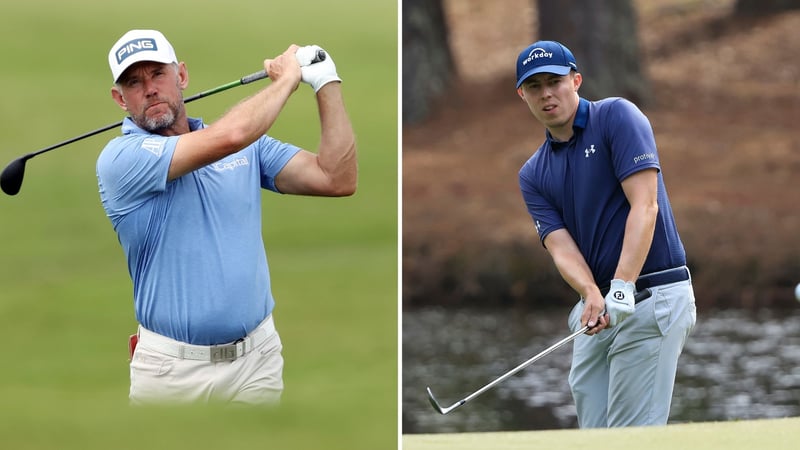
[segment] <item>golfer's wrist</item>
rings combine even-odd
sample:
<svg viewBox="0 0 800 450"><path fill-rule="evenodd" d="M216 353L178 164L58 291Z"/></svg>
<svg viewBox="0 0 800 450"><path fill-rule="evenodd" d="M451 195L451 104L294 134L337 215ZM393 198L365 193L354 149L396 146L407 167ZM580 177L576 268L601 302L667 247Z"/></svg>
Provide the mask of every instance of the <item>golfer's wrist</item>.
<svg viewBox="0 0 800 450"><path fill-rule="evenodd" d="M582 298L586 299L593 296L597 296L602 297L601 292L599 288L596 284L592 283L584 286L578 291Z"/></svg>

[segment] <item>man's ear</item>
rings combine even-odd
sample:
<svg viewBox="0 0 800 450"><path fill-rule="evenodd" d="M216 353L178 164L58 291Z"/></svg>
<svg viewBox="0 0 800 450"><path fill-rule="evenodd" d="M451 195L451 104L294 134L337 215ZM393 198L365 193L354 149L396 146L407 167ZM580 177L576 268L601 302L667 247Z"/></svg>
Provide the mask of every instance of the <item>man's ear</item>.
<svg viewBox="0 0 800 450"><path fill-rule="evenodd" d="M582 76L579 72L575 72L573 79L574 87L575 92L577 92L580 87L582 83Z"/></svg>
<svg viewBox="0 0 800 450"><path fill-rule="evenodd" d="M524 100L525 98L524 94L521 87L520 88L516 88L518 89L516 90L519 97Z"/></svg>
<svg viewBox="0 0 800 450"><path fill-rule="evenodd" d="M186 67L185 62L179 62L177 69L178 69L179 85L180 89L183 90L187 88L189 83L189 77L188 70Z"/></svg>
<svg viewBox="0 0 800 450"><path fill-rule="evenodd" d="M117 86L115 86L111 88L111 94L113 99L123 110L127 111L127 105L122 94Z"/></svg>

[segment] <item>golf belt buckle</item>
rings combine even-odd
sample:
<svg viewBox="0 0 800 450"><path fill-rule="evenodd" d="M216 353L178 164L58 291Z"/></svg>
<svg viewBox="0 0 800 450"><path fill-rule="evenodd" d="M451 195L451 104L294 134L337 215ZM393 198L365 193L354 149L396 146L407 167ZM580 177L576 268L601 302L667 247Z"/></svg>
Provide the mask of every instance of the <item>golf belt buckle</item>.
<svg viewBox="0 0 800 450"><path fill-rule="evenodd" d="M228 362L236 360L239 356L243 356L245 353L245 344L243 339L231 344L210 346L210 362Z"/></svg>

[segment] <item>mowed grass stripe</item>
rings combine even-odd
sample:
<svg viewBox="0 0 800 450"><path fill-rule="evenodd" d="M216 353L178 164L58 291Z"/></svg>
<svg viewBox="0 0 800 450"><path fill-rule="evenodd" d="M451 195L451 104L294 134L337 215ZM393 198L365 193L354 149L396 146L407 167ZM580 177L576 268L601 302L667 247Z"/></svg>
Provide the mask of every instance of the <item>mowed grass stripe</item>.
<svg viewBox="0 0 800 450"><path fill-rule="evenodd" d="M661 427L639 427L619 429L564 430L544 431L402 435L403 450L488 450L493 449L514 450L547 449L572 449L597 447L618 450L673 450L680 449L727 450L748 450L759 449L782 450L796 449L800 438L800 418L786 418L782 419L678 424Z"/></svg>

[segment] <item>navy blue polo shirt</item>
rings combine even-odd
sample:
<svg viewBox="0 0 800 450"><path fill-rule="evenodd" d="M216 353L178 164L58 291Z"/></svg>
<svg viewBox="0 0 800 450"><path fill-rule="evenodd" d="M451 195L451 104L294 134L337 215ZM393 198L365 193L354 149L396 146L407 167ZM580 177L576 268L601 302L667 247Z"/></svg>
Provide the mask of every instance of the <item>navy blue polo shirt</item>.
<svg viewBox="0 0 800 450"><path fill-rule="evenodd" d="M568 142L557 142L547 131L545 141L519 171L520 188L528 210L533 219L542 244L548 234L555 230L566 228L576 242L599 286L607 285L614 276L621 251L626 221L630 208L620 183L631 174L651 167L658 170L658 213L653 241L641 273L644 274L686 265L685 252L677 231L664 183L652 128L647 118L633 103L621 98L612 98L591 102L581 98L573 125L574 135Z"/></svg>

